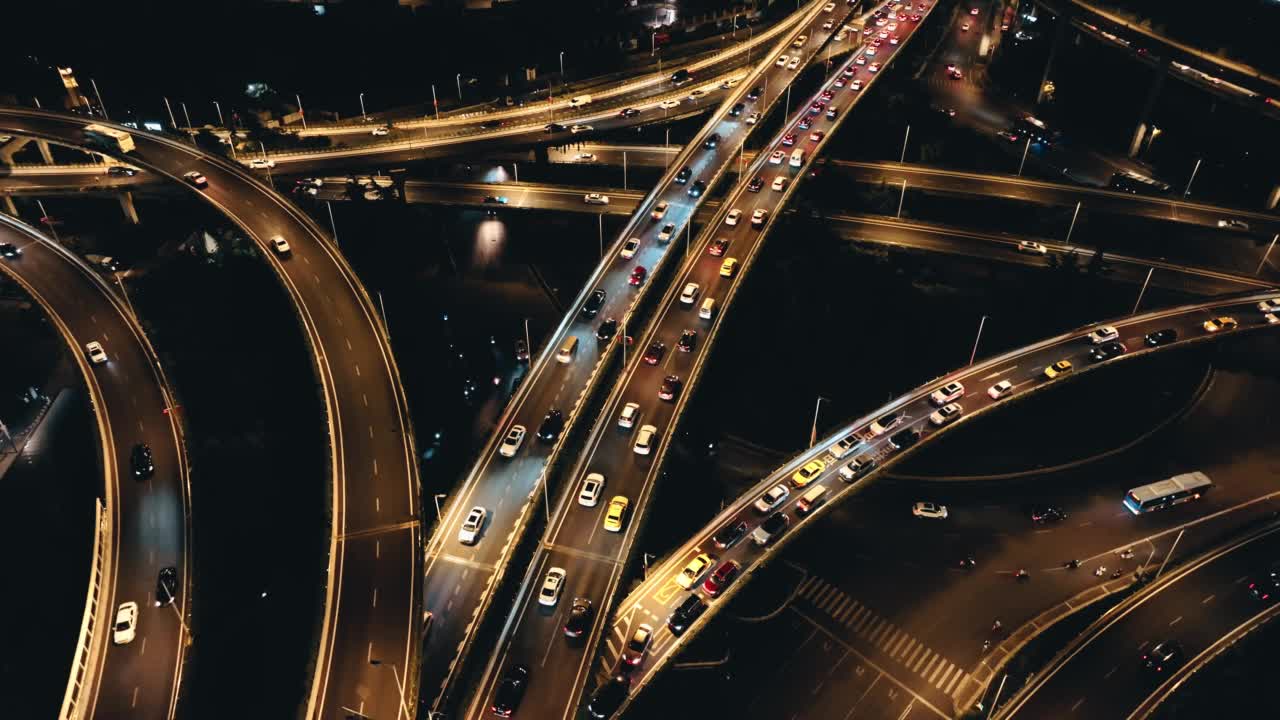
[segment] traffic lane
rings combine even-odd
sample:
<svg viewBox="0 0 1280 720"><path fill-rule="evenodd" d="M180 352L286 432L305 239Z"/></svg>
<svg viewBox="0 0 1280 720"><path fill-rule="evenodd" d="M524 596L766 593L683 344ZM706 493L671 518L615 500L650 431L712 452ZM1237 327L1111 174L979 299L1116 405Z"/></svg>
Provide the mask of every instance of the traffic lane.
<svg viewBox="0 0 1280 720"><path fill-rule="evenodd" d="M1035 359L1030 364L1037 370L1046 364L1066 354L1076 359L1089 347L1077 336L1053 342L1047 346L1041 345L1027 354ZM896 427L892 432L897 432L907 425L919 426L925 416L920 411L932 410L925 393L909 395L911 399L901 406L902 411L915 419ZM1140 338L1143 333L1155 328L1169 326L1169 318L1157 317L1116 324L1125 326L1125 338L1130 332ZM1186 325L1195 323L1215 313L1207 310L1196 309L1191 311L1179 313L1174 324L1180 326L1183 338L1188 329ZM681 557L688 555L691 547L698 545L705 545L715 528L711 527L700 532L692 542L673 555L673 559L662 566L676 565ZM640 589L639 602L647 604L652 603L661 608L669 606L660 592L656 593L652 583L645 583ZM743 562L744 567L749 567L754 555L759 555L760 551L745 544L740 543L725 554L727 558L731 555ZM757 488L746 494L731 507L739 513L767 486L780 481L775 477L762 482ZM999 370L983 380L990 381L1006 374L1020 385L1036 382L1036 374L1024 380L1024 371L1015 376L1009 369ZM813 482L823 482L830 487L841 487L830 481L838 464L832 463ZM885 434L869 447L877 453L891 452L886 443ZM962 380L989 371L991 367L984 365L957 376ZM793 493L779 509L789 513L800 493ZM1248 303L1224 306L1233 309L1247 308L1257 300L1252 300ZM803 459L818 454L810 453L785 466L789 470ZM1069 353L1063 352L1063 345L1073 345ZM986 398L984 402L999 402ZM1222 311L1220 306L1214 311Z"/></svg>
<svg viewBox="0 0 1280 720"><path fill-rule="evenodd" d="M334 616L335 630L331 657L343 659L330 665L327 677L328 691L324 694L323 717L345 717L346 709L381 718L399 717L400 692L393 676L398 672L402 680L415 639L412 596L403 586L413 581L416 543L413 528L407 528L342 540L343 565L342 580Z"/></svg>
<svg viewBox="0 0 1280 720"><path fill-rule="evenodd" d="M91 367L109 424L116 465L116 566L114 587L104 594L104 616L113 620L116 607L133 600L139 607L136 639L127 645L106 644L95 706L107 713L128 714L145 710L157 717L167 716L182 648L179 623L173 608L153 605L159 569L170 565L178 569L180 581L177 609L185 614L185 525L181 466L176 437L165 413L167 405L147 353L106 293L67 258L7 224L0 223L0 234L24 251L20 259L0 261L31 284L66 324L78 343L72 352L83 354L86 341L99 340L110 357L108 364ZM152 447L155 475L142 481L133 479L131 449L140 442Z"/></svg>
<svg viewBox="0 0 1280 720"><path fill-rule="evenodd" d="M1247 594L1247 579L1266 571L1274 561L1279 544L1275 533L1246 545L1196 569L1115 622L1090 640L1008 717L1023 718L1066 717L1081 710L1095 716L1120 717L1131 711L1162 683L1170 670L1158 674L1140 666L1140 655L1162 640L1175 640L1183 646L1183 659L1173 667L1181 666L1237 626L1268 606Z"/></svg>
<svg viewBox="0 0 1280 720"><path fill-rule="evenodd" d="M159 184L159 179L142 172L137 177L115 177L100 173L30 174L5 174L3 166L0 166L0 190L9 193L44 191L56 191L128 190L141 187L154 188Z"/></svg>
<svg viewBox="0 0 1280 720"><path fill-rule="evenodd" d="M613 564L605 559L553 549L541 558L533 576L534 581L518 606L516 624L501 652L498 671L490 676L489 683L477 696L483 700L478 713L470 713L471 717L488 717L496 688L512 666L523 663L530 672L530 683L520 706L527 712L534 708L545 708L544 717L554 718L562 707L564 720L573 717L574 706L565 704L564 691L577 687L578 675L586 663L587 637L571 638L566 636L563 629L575 597L591 599L594 613L600 613L600 591L608 582ZM565 586L554 606L544 606L538 599L543 580L552 567L566 570Z"/></svg>

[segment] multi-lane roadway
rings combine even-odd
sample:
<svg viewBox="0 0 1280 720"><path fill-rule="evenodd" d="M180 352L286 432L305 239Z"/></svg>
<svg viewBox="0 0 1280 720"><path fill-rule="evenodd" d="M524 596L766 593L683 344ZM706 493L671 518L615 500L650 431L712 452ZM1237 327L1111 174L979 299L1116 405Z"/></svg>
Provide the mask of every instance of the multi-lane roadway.
<svg viewBox="0 0 1280 720"><path fill-rule="evenodd" d="M36 299L68 342L86 381L95 412L104 476L104 493L113 542L109 543L89 654L75 662L90 661L86 682L72 699L78 717L171 717L178 697L187 641L189 571L188 480L185 451L165 376L138 322L107 282L65 248L28 227L0 213L0 242L13 244L22 254L15 258L0 258L0 271L12 276ZM133 636L127 643L116 644L112 630L118 606L135 602L137 610ZM163 568L173 568L174 601L156 605L158 581ZM153 473L135 475L133 453L140 444L150 448ZM91 341L101 344L106 361L95 364L85 349Z"/></svg>
<svg viewBox="0 0 1280 720"><path fill-rule="evenodd" d="M446 499L444 516L427 549L425 607L433 616L424 656L423 691L437 709L454 700L447 691L458 678L498 580L505 571L513 545L533 519L549 463L562 444L612 345L597 341L598 322L611 316L621 324L616 334L638 334L642 328L623 326L644 292L660 290L661 266L672 252L682 253L690 237L692 216L717 178L733 166L753 124L747 121L755 113L765 115L806 60L817 53L849 10L828 14L817 3L806 10L804 18L832 17L833 25L801 40L789 35L725 97L709 121L677 159L656 188L647 195L573 305L571 311L542 348L530 349L534 362L472 470L457 491ZM485 520L475 545L462 545L458 540L463 522L474 507L485 509ZM508 458L497 454L500 441L516 425L525 429L524 441ZM567 684L542 681L534 685L560 694L561 708L571 705L567 693L575 691L572 675ZM546 442L536 438L550 412L556 411L567 428L549 427ZM641 241L626 262L617 261L625 242L635 237ZM775 62L784 49L789 56L800 54L795 69ZM570 341L576 344L559 361L556 354ZM588 299L598 293L601 299L584 312ZM645 268L644 276L631 283L637 266ZM738 102L744 105L739 113L731 110Z"/></svg>
<svg viewBox="0 0 1280 720"><path fill-rule="evenodd" d="M415 657L420 627L418 510L419 480L406 401L386 334L369 297L345 259L316 225L291 203L233 165L178 141L121 127L132 134L136 148L124 160L187 187L221 211L256 241L265 259L277 273L295 307L312 353L326 408L326 417L308 420L327 424L329 444L327 451L333 489L331 551L325 569L329 579L319 655L307 702L308 717L336 717L346 708L376 716L391 716L403 705L400 676ZM0 108L0 128L9 133L34 136L82 148L93 144L82 131L86 118L12 107ZM278 254L271 241L277 235L289 242L291 253ZM198 188L183 176L200 172L207 184Z"/></svg>

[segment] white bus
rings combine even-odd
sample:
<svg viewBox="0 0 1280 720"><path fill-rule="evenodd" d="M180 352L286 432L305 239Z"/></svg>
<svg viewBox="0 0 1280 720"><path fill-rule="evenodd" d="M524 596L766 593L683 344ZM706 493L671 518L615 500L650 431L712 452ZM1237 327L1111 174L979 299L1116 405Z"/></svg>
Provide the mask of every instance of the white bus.
<svg viewBox="0 0 1280 720"><path fill-rule="evenodd" d="M1127 492L1123 502L1126 508L1136 515L1161 509L1199 498L1212 487L1212 480L1201 471L1193 471L1164 480L1131 489Z"/></svg>
<svg viewBox="0 0 1280 720"><path fill-rule="evenodd" d="M127 153L134 150L135 146L130 134L126 132L98 124L91 124L84 127L83 131L87 139L93 144L106 150Z"/></svg>

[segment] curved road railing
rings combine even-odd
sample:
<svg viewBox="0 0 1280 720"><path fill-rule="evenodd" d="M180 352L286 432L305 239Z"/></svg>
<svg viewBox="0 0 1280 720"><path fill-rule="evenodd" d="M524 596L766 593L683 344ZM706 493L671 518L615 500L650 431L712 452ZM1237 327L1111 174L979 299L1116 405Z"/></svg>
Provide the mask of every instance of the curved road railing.
<svg viewBox="0 0 1280 720"><path fill-rule="evenodd" d="M254 240L291 299L309 346L326 411L332 515L325 601L316 666L306 704L306 717L332 717L352 703L378 713L402 706L399 683L365 658L375 650L384 662L408 668L415 658L421 620L417 584L419 553L418 520L420 485L407 403L385 328L368 294L347 261L313 220L238 165L170 138L117 126L132 134L137 148L123 160L181 183L185 172L196 170L208 177L209 187L196 193L219 209ZM0 127L15 134L31 135L84 149L92 144L82 134L87 118L5 106L0 109ZM270 239L281 234L293 248L291 257L281 258L271 249ZM347 579L344 558L353 554L360 556L359 574ZM377 609L368 601L377 595Z"/></svg>
<svg viewBox="0 0 1280 720"><path fill-rule="evenodd" d="M1279 295L1280 290L1234 295L1109 321L1129 351L1098 364L1088 364L1086 357L1093 345L1084 336L1104 324L1086 326L983 361L931 381L846 426L787 463L729 505L707 525L660 564L649 568L648 578L621 603L612 623L624 638L634 618L641 615L665 621L669 611L685 597L673 579L690 559L703 550L742 563L742 577L716 599L708 599L708 610L676 638L661 624L644 663L634 671L632 692L623 709L694 639L755 573L804 530L825 516L839 502L853 495L887 469L956 426L972 422L1001 405L1038 394L1048 388L1091 372L1167 349L1184 347L1233 335L1279 327L1265 322L1256 304ZM826 486L831 497L804 518L792 519L780 537L761 548L745 538L722 552L715 549L710 537L727 524L741 520L757 526L761 519L749 507L765 491L776 484L789 485L790 476L812 460L825 460L825 466L805 487ZM929 395L953 381L965 383L960 419L937 428L928 417L936 408ZM873 469L845 483L837 471L853 458L874 460ZM1201 327L1206 320L1223 315L1235 316L1240 328L1209 333ZM1165 328L1175 328L1177 340L1155 347L1144 346L1144 335ZM1073 369L1049 379L1041 371L1058 360L1071 360ZM878 435L870 429L871 423L891 413L898 415L888 431ZM830 449L837 441L853 436L853 448L837 460ZM999 400L988 396L988 387L1006 379L1013 385ZM801 493L794 491L776 510L790 516ZM919 433L914 443L899 434L909 430ZM903 444L900 450L890 443L890 437Z"/></svg>

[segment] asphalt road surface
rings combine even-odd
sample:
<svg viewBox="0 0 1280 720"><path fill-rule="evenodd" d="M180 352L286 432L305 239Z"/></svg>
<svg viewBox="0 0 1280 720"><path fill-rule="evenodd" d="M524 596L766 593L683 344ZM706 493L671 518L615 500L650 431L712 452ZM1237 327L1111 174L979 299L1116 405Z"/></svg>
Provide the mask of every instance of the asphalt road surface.
<svg viewBox="0 0 1280 720"><path fill-rule="evenodd" d="M183 669L188 580L187 533L187 471L180 436L160 373L140 328L129 318L126 304L109 289L107 283L75 257L20 223L0 214L0 242L12 243L23 251L17 259L0 259L0 271L11 274L32 293L57 325L75 341L71 350L87 377L103 450L107 504L113 542L107 549L114 572L100 590L99 628L93 639L98 665L89 667L90 679L80 703L86 717L171 717ZM116 608L127 601L139 605L135 640L119 646L111 640ZM155 607L159 571L165 567L177 568L177 600L170 605ZM137 443L151 447L155 471L151 477L135 479L130 456ZM104 365L90 365L83 346L92 340L101 343L110 359ZM70 673L70 665L47 671ZM65 622L76 626L79 614Z"/></svg>

